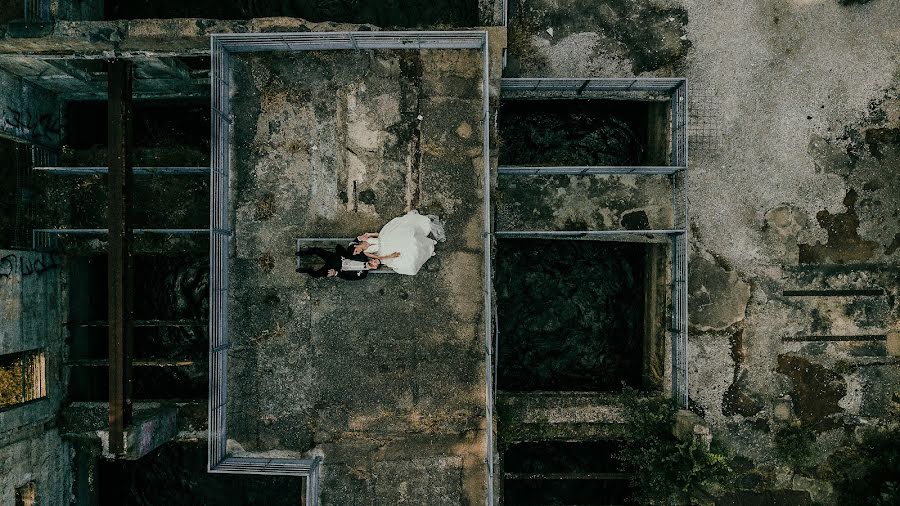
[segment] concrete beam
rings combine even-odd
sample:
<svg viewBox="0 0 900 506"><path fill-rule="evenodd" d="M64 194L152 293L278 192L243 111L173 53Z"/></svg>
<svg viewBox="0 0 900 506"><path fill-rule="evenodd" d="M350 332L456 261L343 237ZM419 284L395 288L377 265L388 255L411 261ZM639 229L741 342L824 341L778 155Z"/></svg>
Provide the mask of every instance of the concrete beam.
<svg viewBox="0 0 900 506"><path fill-rule="evenodd" d="M190 82L192 77L190 69L177 57L150 57L144 59L136 60L136 66L135 70L137 79L155 79L160 77L173 79L186 82Z"/></svg>
<svg viewBox="0 0 900 506"><path fill-rule="evenodd" d="M92 74L76 66L73 61L57 60L42 60L42 63L48 67L62 74L81 81L87 84L91 84L94 80ZM104 85L105 85L105 82L100 82Z"/></svg>
<svg viewBox="0 0 900 506"><path fill-rule="evenodd" d="M173 406L159 406L155 407L137 406L133 422L124 432L124 443L122 452L112 451L110 432L103 427L102 412L106 410L106 403L74 403L72 407L66 409L63 413L63 420L66 431L66 439L75 442L79 442L79 446L84 449L97 448L89 452L107 459L117 459L136 460L151 452L163 444L175 438L177 434L177 408Z"/></svg>
<svg viewBox="0 0 900 506"><path fill-rule="evenodd" d="M119 457L128 460L135 460L139 459L175 437L177 433L176 415L177 411L175 407L167 407L141 413L124 432L124 448L122 452L112 451L110 434L101 432L102 452L103 457L110 459Z"/></svg>
<svg viewBox="0 0 900 506"><path fill-rule="evenodd" d="M125 452L123 437L125 428L131 423L132 409L131 403L133 330L132 325L133 316L132 221L132 191L134 184L132 165L132 89L133 75L131 62L118 60L110 63L109 69L108 146L109 173L108 177L109 199L108 217L109 241L108 248L109 396L109 444L111 453L120 454Z"/></svg>

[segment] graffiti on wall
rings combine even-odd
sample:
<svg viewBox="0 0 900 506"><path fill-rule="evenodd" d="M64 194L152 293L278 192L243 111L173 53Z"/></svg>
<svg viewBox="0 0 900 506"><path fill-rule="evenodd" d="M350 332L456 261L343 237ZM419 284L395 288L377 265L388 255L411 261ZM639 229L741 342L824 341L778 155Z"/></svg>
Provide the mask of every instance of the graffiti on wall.
<svg viewBox="0 0 900 506"><path fill-rule="evenodd" d="M38 255L24 255L10 254L0 257L0 283L15 278L22 278L41 274L59 267L61 263L58 255L45 253Z"/></svg>
<svg viewBox="0 0 900 506"><path fill-rule="evenodd" d="M23 111L7 106L5 110L3 121L4 126L19 134L24 135L37 142L48 144L53 144L57 141L61 131L59 120L56 116L50 113L44 113L35 115L28 111Z"/></svg>

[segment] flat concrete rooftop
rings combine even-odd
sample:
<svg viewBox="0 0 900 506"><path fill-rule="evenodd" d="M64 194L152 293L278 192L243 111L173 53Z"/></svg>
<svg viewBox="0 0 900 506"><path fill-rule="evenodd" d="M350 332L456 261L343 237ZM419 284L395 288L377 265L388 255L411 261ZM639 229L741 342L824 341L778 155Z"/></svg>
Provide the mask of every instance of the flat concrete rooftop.
<svg viewBox="0 0 900 506"><path fill-rule="evenodd" d="M416 490L416 500L434 504L484 503L486 480L485 354L483 336L483 213L482 55L480 50L394 50L235 54L231 101L234 120L230 208L234 232L230 262L230 340L228 427L231 451L257 454L323 456L322 501L348 504L377 497L386 504L402 503L407 490ZM377 229L409 208L443 217L448 238L417 276L373 275L360 282L309 278L295 273L295 237L346 237Z"/></svg>

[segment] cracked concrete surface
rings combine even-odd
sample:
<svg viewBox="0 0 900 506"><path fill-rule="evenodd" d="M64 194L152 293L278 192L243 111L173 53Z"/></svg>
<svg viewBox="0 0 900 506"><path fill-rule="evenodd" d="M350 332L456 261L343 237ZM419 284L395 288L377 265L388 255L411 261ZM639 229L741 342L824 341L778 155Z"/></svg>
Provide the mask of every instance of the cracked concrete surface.
<svg viewBox="0 0 900 506"><path fill-rule="evenodd" d="M377 500L398 504L425 497L428 504L484 503L485 486L485 401L481 222L482 218L481 52L473 50L382 50L367 52L339 51L241 57L235 67L236 157L232 190L235 252L231 264L232 349L229 373L229 427L234 450L255 453L285 452L324 456L322 499L327 505ZM410 207L442 216L449 238L417 276L373 275L360 282L309 278L293 272L295 237L345 237L375 230Z"/></svg>
<svg viewBox="0 0 900 506"><path fill-rule="evenodd" d="M775 454L779 429L797 421L815 432L813 451L817 463L852 446L863 427L894 427L900 413L898 363L888 344L900 324L898 303L900 210L898 133L900 129L900 4L886 0L847 5L831 0L756 0L748 2L670 1L635 2L601 1L587 8L575 2L514 1L523 17L510 23L510 68L515 75L572 77L687 76L691 90L691 151L689 193L692 253L690 259L690 362L691 398L729 449L754 461L754 486L745 499L764 490L794 489L761 496L796 504L812 499L830 505L838 499L823 468L794 469ZM629 42L601 22L589 22L593 11L629 13L639 20ZM659 66L649 68L636 38L661 41ZM679 48L666 42L673 37L685 43Z"/></svg>

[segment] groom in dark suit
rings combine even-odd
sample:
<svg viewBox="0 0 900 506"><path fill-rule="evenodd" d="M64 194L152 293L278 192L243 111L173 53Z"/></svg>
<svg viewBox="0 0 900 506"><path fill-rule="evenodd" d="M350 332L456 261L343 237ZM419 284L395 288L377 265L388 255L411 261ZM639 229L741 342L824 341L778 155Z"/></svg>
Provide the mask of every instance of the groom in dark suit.
<svg viewBox="0 0 900 506"><path fill-rule="evenodd" d="M317 256L325 263L319 269L307 268L298 268L296 272L307 274L314 278L331 277L338 277L345 280L359 280L366 277L369 270L377 269L380 264L379 259L371 259L362 253L354 255L353 251L341 245L336 245L334 253L322 248L307 248L296 253L299 257L310 256Z"/></svg>

